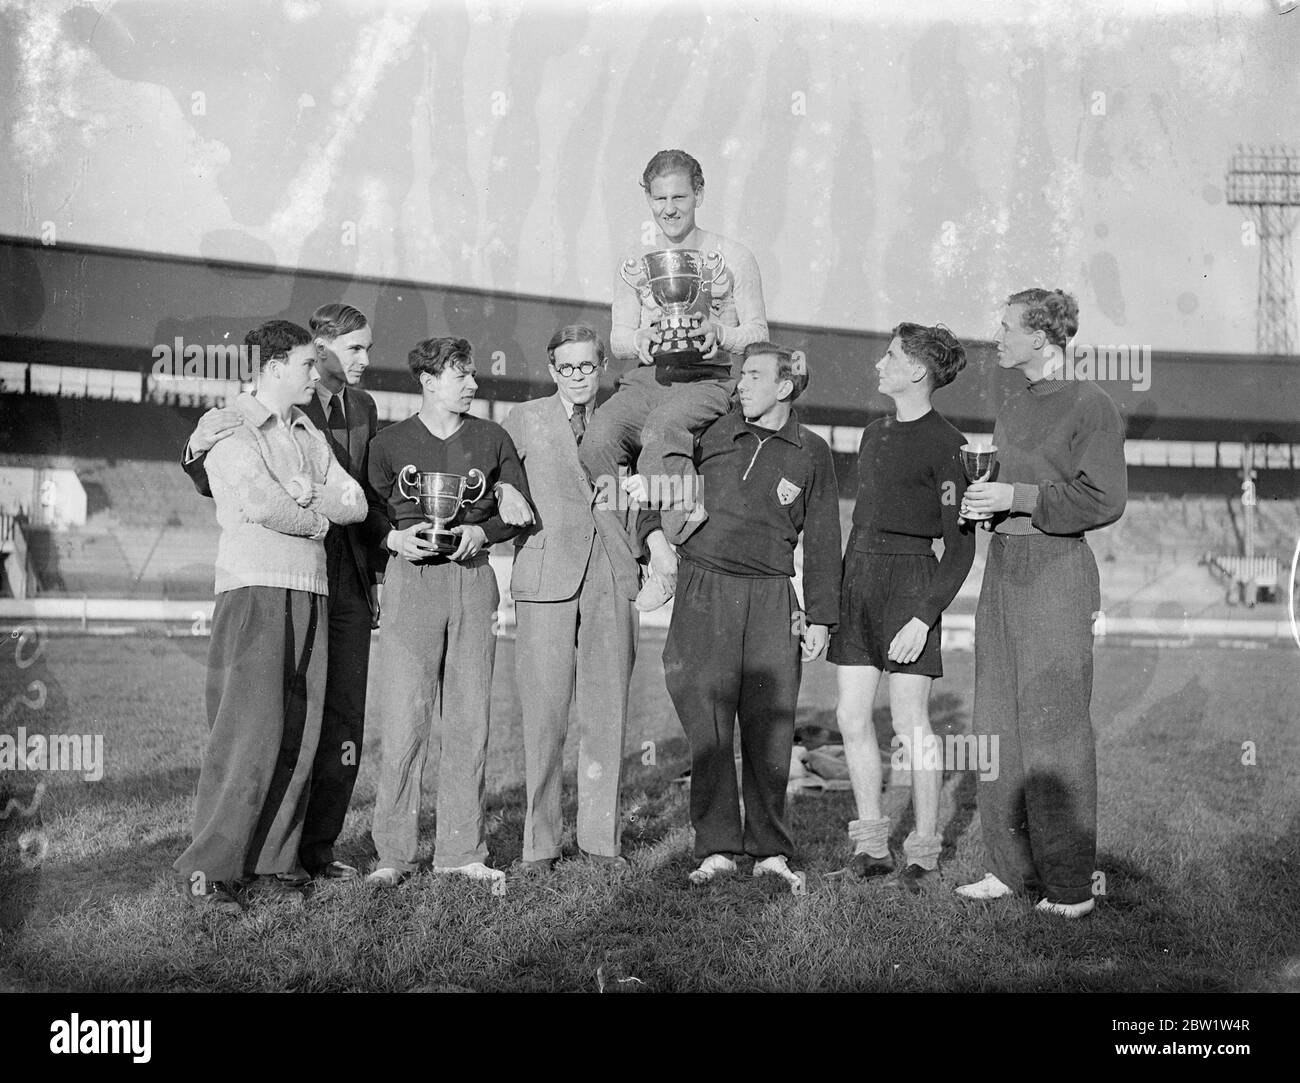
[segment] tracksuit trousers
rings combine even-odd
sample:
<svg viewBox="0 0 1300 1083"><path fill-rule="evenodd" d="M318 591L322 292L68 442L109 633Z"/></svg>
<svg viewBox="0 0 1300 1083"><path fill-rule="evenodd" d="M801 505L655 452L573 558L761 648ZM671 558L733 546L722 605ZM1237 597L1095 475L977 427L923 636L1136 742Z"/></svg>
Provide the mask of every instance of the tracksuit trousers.
<svg viewBox="0 0 1300 1083"><path fill-rule="evenodd" d="M451 868L486 861L488 854L484 827L486 755L499 590L486 551L463 563L447 561L418 565L397 557L390 561L385 579L383 621L375 658L374 710L371 715L379 720L382 750L372 834L380 866L415 872L422 775L431 740L439 744L434 866Z"/></svg>
<svg viewBox="0 0 1300 1083"><path fill-rule="evenodd" d="M255 874L298 873L299 847L308 802L311 771L320 733L327 664L327 601L322 594L256 585L220 593L215 600L205 692L210 732L202 762L193 820L192 843L172 866L193 892L210 891L215 882L237 880Z"/></svg>
<svg viewBox="0 0 1300 1083"><path fill-rule="evenodd" d="M1041 535L992 535L976 616L974 733L996 740L997 778L978 782L978 802L989 869L1015 891L1040 893L1052 902L1077 903L1091 898L1096 851L1096 753L1090 710L1093 670L1092 620L1100 605L1098 569L1090 549L1082 538Z"/></svg>
<svg viewBox="0 0 1300 1083"><path fill-rule="evenodd" d="M794 848L785 808L801 668L801 642L794 623L800 608L790 579L743 577L707 571L683 558L679 566L676 597L663 657L667 688L692 748L690 814L695 833L694 853L699 860L713 853L752 855L756 860L775 855L793 856ZM742 749L742 786L745 815L742 827L733 750L737 717Z"/></svg>

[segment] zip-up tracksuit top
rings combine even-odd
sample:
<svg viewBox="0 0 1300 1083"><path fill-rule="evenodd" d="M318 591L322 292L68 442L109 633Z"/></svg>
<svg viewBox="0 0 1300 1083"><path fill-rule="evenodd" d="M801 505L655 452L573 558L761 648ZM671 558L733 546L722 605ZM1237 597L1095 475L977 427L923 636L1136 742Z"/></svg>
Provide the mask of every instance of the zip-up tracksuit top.
<svg viewBox="0 0 1300 1083"><path fill-rule="evenodd" d="M838 620L841 570L841 538L837 484L831 451L824 440L800 424L793 410L783 428L770 432L746 422L738 408L712 423L695 441L695 464L701 480L699 496L708 514L706 522L679 547L679 556L709 571L744 577L792 578L794 574L794 550L803 532L803 598L807 622L835 628ZM657 513L644 515L639 532L643 538L659 526Z"/></svg>

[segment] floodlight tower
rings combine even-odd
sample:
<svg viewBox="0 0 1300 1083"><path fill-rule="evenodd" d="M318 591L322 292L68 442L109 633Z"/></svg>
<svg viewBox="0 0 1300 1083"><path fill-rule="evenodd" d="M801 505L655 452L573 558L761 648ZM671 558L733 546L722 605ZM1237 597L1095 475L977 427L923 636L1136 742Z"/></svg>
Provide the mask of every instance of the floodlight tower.
<svg viewBox="0 0 1300 1083"><path fill-rule="evenodd" d="M1257 314L1257 353L1293 355L1300 343L1296 330L1294 291L1292 269L1292 231L1295 221L1294 208L1300 207L1300 153L1288 148L1239 148L1230 160L1226 181L1227 203L1246 208L1254 225L1260 250Z"/></svg>

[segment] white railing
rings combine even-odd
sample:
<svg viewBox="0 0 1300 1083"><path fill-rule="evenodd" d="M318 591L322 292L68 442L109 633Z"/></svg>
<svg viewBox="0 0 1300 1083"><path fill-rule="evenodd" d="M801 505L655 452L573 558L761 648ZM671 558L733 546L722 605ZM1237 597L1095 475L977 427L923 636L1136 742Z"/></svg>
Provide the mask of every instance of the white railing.
<svg viewBox="0 0 1300 1083"><path fill-rule="evenodd" d="M25 394L29 381L31 394L135 402L146 401L185 406L209 406L225 404L244 388L238 381L148 375L143 396L140 372L0 361L0 394ZM1128 466L1240 469L1243 450L1242 443L1204 441L1138 440L1125 440L1125 456ZM420 403L419 393L372 390L381 422L399 421L418 411ZM1300 466L1300 445L1272 443L1256 445L1256 469L1295 469ZM809 425L836 453L851 454L858 452L864 427L847 425ZM473 413L500 422L516 403L507 401L475 400ZM991 434L968 433L966 438L991 440Z"/></svg>
<svg viewBox="0 0 1300 1083"><path fill-rule="evenodd" d="M1209 558L1210 563L1229 579L1238 584L1247 585L1253 583L1259 587L1271 591L1277 589L1280 571L1280 561L1275 557L1259 556L1251 558L1237 555L1211 554Z"/></svg>

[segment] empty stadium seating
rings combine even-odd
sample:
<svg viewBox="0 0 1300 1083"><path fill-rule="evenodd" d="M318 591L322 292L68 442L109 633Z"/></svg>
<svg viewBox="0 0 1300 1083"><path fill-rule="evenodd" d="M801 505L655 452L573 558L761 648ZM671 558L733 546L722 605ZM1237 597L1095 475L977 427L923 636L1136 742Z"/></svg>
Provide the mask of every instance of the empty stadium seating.
<svg viewBox="0 0 1300 1083"><path fill-rule="evenodd" d="M0 399L0 466L72 466L87 493L86 525L59 531L23 526L37 593L136 598L210 598L217 534L211 501L198 495L178 466L179 453L202 410L155 404L7 395ZM1103 571L1103 588L1111 612L1136 612L1162 606L1193 615L1223 608L1242 568L1230 558L1244 550L1241 500L1227 496L1134 494L1121 521L1089 537ZM1276 598L1284 603L1291 554L1300 533L1300 499L1260 497L1255 507L1255 547L1265 582L1277 582ZM956 611L972 611L983 565L981 560L956 601ZM851 497L856 478L855 455L843 454L838 459L843 495ZM501 418L510 404L478 402L476 412ZM842 505L846 531L853 504L846 498ZM385 404L405 408L406 402Z"/></svg>
<svg viewBox="0 0 1300 1083"><path fill-rule="evenodd" d="M196 598L211 597L217 536L212 502L198 495L176 464L156 461L113 462L105 460L89 460L78 463L79 476L96 497L85 526L61 532L28 526L25 530L41 593L99 596Z"/></svg>

